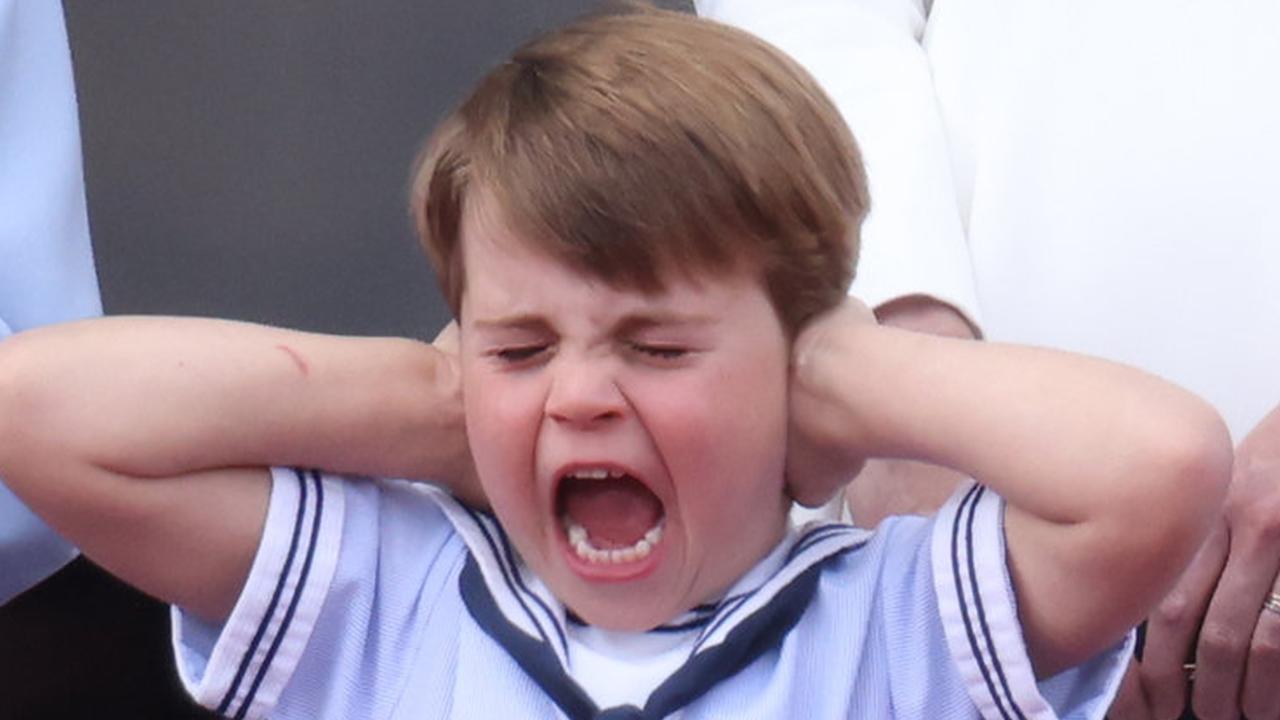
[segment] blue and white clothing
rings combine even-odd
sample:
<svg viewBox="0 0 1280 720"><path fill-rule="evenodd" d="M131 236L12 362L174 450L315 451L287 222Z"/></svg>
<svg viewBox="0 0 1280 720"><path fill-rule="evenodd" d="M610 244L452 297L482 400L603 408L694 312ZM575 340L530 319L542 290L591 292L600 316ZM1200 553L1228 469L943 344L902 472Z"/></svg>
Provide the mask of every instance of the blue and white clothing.
<svg viewBox="0 0 1280 720"><path fill-rule="evenodd" d="M521 563L494 517L461 506L440 490L407 482L336 478L311 472L277 469L262 542L243 593L225 625L215 628L177 609L173 610L175 650L183 683L199 702L234 718L753 718L1100 718L1118 684L1130 651L1129 638L1087 663L1037 685L1026 655L1005 563L1001 499L973 485L956 494L935 519L903 518L888 521L873 533L838 524L814 524L795 531L716 603L695 609L659 629L613 639L635 655L626 665L640 681L676 654L680 662L643 688L623 677L600 682L602 646Z"/></svg>
<svg viewBox="0 0 1280 720"><path fill-rule="evenodd" d="M0 341L9 334L39 325L99 315L101 309L89 238L77 112L67 37L60 3L0 0ZM73 557L76 551L28 511L0 482L0 604L45 578Z"/></svg>

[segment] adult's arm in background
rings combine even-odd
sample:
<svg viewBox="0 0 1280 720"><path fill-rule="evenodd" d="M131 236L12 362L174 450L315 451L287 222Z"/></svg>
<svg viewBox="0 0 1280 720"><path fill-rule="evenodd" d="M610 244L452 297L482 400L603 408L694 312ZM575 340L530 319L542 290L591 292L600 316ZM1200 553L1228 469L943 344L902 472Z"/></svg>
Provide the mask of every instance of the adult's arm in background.
<svg viewBox="0 0 1280 720"><path fill-rule="evenodd" d="M0 145L0 343L8 334L40 325L99 315L101 308L91 248L83 180L79 128L69 49L61 3L0 0ZM40 521L4 486L0 477L0 605L50 575L75 556L75 549Z"/></svg>

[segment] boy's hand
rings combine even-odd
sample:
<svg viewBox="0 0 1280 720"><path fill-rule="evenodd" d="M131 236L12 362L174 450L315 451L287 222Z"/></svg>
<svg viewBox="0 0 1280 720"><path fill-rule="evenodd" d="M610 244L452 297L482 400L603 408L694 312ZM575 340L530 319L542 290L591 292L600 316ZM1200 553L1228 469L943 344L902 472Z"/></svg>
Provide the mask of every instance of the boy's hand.
<svg viewBox="0 0 1280 720"><path fill-rule="evenodd" d="M875 317L866 306L855 298L848 298L845 302L808 322L800 331L793 344L790 395L790 427L786 475L788 491L794 500L809 507L821 506L844 488L860 471L866 458L857 421L843 404L835 402L834 385L843 373L852 372L850 351L859 340L862 330L875 325Z"/></svg>
<svg viewBox="0 0 1280 720"><path fill-rule="evenodd" d="M447 370L452 374L452 384L455 388L457 425L452 444L455 458L444 477L438 479L453 495L465 503L474 507L487 508L488 503L477 477L466 434L459 355L459 330L456 322L449 322L432 341L433 346L448 358Z"/></svg>

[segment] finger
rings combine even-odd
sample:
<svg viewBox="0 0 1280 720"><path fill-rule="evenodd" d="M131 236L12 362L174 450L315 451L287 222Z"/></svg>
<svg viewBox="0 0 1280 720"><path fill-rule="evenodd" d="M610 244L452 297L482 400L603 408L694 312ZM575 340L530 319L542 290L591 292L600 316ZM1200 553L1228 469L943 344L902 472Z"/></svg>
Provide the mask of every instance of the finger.
<svg viewBox="0 0 1280 720"><path fill-rule="evenodd" d="M1220 523L1197 553L1173 589L1157 606L1148 620L1146 640L1141 665L1141 679L1153 718L1179 718L1187 704L1189 685L1185 664L1192 651L1201 620L1204 616L1227 557L1228 535L1225 523Z"/></svg>
<svg viewBox="0 0 1280 720"><path fill-rule="evenodd" d="M456 355L459 347L459 329L456 321L451 321L440 331L432 342L435 347L441 351Z"/></svg>
<svg viewBox="0 0 1280 720"><path fill-rule="evenodd" d="M1120 685L1116 696L1107 714L1108 720L1154 720L1149 708L1140 677L1140 665L1135 659L1131 659Z"/></svg>
<svg viewBox="0 0 1280 720"><path fill-rule="evenodd" d="M1211 601L1199 634L1196 677L1192 692L1192 702L1195 713L1203 718L1238 717L1240 712L1240 698L1247 656L1262 605L1276 576L1277 562L1258 539L1249 534L1234 531L1230 537L1228 559Z"/></svg>
<svg viewBox="0 0 1280 720"><path fill-rule="evenodd" d="M1241 695L1241 704L1244 714L1251 720L1277 720L1280 716L1280 578L1272 584L1269 597L1260 613L1252 640L1245 673L1244 686Z"/></svg>

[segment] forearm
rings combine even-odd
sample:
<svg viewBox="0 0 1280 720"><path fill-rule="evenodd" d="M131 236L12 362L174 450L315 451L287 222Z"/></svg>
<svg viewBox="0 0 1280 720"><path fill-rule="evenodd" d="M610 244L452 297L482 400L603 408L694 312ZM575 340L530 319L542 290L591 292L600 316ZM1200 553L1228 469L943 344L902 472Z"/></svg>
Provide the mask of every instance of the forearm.
<svg viewBox="0 0 1280 720"><path fill-rule="evenodd" d="M22 478L24 468L63 462L91 464L125 476L165 477L218 468L292 464L382 475L433 476L457 472L462 421L456 380L442 355L429 346L404 339L334 337L226 321L167 318L112 318L30 331L0 345L0 468Z"/></svg>
<svg viewBox="0 0 1280 720"><path fill-rule="evenodd" d="M933 514L965 479L963 474L942 466L908 460L871 459L847 489L846 500L855 525L872 528L888 516L910 514ZM895 299L876 308L875 315L881 325L935 335L969 339L979 336L977 331L962 314L950 306L925 295L912 295Z"/></svg>
<svg viewBox="0 0 1280 720"><path fill-rule="evenodd" d="M805 419L806 438L835 455L914 459L953 468L994 489L1008 501L1004 522L1009 565L1029 654L1041 678L1089 658L1142 618L1173 583L1207 533L1225 489L1231 466L1230 440L1220 419L1207 405L1187 393L1140 371L1099 360L1045 350L941 338L858 322L843 308L800 337L792 412Z"/></svg>
<svg viewBox="0 0 1280 720"><path fill-rule="evenodd" d="M952 340L881 327L859 326L852 332L826 332L826 351L811 353L812 394L829 398L828 417L829 441L855 445L869 456L915 459L955 468L998 490L1012 504L1044 519L1062 523L1080 522L1115 509L1118 493L1131 497L1156 497L1178 481L1182 464L1194 465L1207 455L1216 455L1221 428L1215 414L1194 397L1142 372L1107 362L1039 349Z"/></svg>

